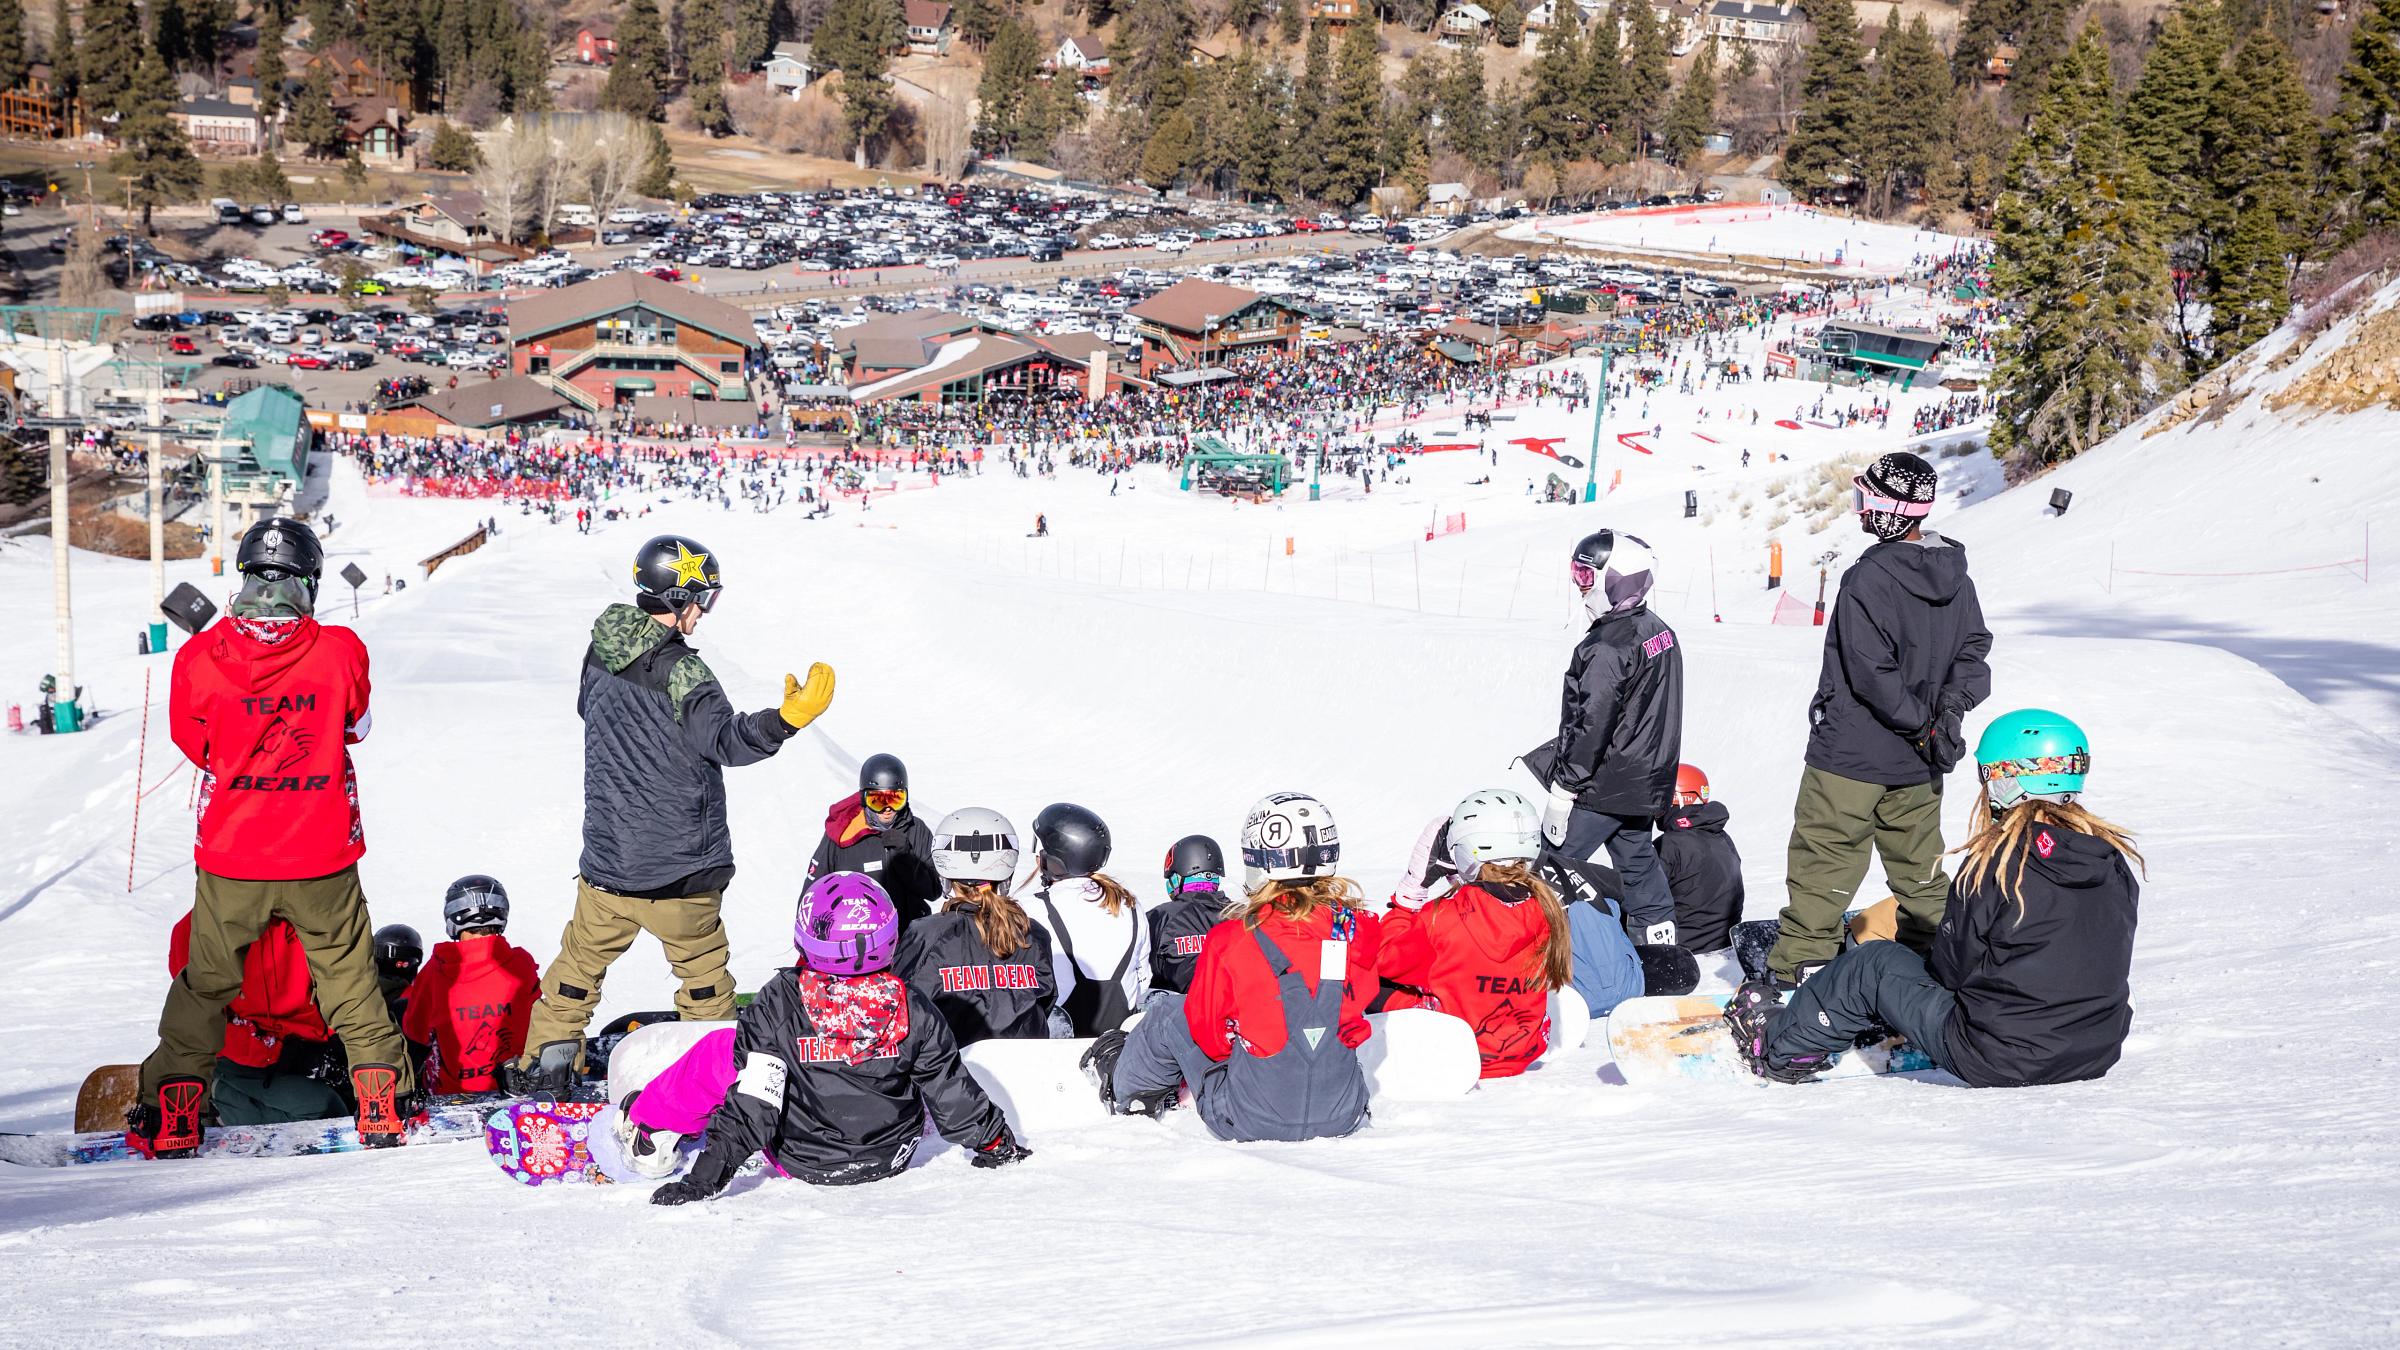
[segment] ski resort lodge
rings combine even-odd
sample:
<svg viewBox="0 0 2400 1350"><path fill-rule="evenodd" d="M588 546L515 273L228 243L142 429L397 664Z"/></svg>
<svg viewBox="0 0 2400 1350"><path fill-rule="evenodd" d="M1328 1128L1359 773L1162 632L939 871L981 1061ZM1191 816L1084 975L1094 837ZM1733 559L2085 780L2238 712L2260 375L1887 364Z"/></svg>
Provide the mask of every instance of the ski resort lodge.
<svg viewBox="0 0 2400 1350"><path fill-rule="evenodd" d="M745 310L641 273L622 272L509 302L510 371L542 384L589 412L621 408L651 395L673 395L699 399L749 400L748 372L763 347Z"/></svg>

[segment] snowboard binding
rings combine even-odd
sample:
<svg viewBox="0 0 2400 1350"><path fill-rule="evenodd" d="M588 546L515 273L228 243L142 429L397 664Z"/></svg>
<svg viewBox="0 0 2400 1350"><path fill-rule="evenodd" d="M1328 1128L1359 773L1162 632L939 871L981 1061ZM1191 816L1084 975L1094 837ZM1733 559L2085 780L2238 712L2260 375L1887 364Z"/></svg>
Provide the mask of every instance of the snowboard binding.
<svg viewBox="0 0 2400 1350"><path fill-rule="evenodd" d="M1173 1109L1179 1102L1181 1085L1132 1095L1120 1101L1114 1086L1114 1070L1130 1035L1122 1028L1113 1028L1101 1033L1079 1061L1079 1066L1096 1087L1101 1100L1112 1114L1144 1115L1156 1118Z"/></svg>
<svg viewBox="0 0 2400 1350"><path fill-rule="evenodd" d="M397 1095L398 1072L392 1065L364 1064L352 1067L351 1080L357 1106L356 1124L361 1143L368 1148L392 1148L404 1145L408 1126L427 1119L426 1101L421 1090Z"/></svg>
<svg viewBox="0 0 2400 1350"><path fill-rule="evenodd" d="M206 1086L198 1077L178 1076L169 1078L160 1083L154 1101L137 1103L126 1112L126 1143L136 1151L151 1159L177 1159L197 1156L204 1136L200 1115Z"/></svg>
<svg viewBox="0 0 2400 1350"><path fill-rule="evenodd" d="M1728 1000L1723 1011L1736 1048L1748 1068L1758 1076L1775 1082L1798 1083L1812 1081L1832 1063L1830 1056L1815 1054L1775 1057L1769 1049L1772 1016L1780 1007L1780 996L1772 984L1759 981L1745 981Z"/></svg>

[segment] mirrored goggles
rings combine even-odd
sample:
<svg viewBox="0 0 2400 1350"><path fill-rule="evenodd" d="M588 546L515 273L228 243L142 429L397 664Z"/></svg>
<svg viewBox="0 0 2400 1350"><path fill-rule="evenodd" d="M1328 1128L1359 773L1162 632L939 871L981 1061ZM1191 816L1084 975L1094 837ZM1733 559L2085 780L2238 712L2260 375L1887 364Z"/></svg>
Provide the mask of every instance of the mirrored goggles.
<svg viewBox="0 0 2400 1350"><path fill-rule="evenodd" d="M1246 866L1263 870L1277 870L1331 868L1339 859L1339 847L1333 843L1282 848L1244 847L1243 856Z"/></svg>
<svg viewBox="0 0 2400 1350"><path fill-rule="evenodd" d="M862 796L867 810L878 813L896 812L905 807L908 800L908 792L904 789L868 790Z"/></svg>
<svg viewBox="0 0 2400 1350"><path fill-rule="evenodd" d="M1599 576L1597 570L1590 565L1579 560L1571 563L1570 576L1579 592L1589 592L1598 584Z"/></svg>

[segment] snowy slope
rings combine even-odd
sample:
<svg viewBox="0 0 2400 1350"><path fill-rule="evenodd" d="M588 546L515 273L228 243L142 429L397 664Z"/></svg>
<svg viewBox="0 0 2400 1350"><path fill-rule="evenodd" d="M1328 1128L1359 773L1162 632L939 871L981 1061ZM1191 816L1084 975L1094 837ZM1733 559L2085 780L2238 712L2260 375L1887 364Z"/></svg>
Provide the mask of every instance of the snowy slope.
<svg viewBox="0 0 2400 1350"><path fill-rule="evenodd" d="M2034 703L2067 709L2096 737L2095 805L2138 831L2151 863L2126 1060L2101 1083L1988 1094L1890 1079L1802 1089L1628 1089L1594 1045L1455 1104L1387 1107L1357 1139L1304 1146L1222 1146L1188 1116L1036 1139L1027 1166L985 1175L944 1147L900 1180L850 1191L749 1183L714 1205L656 1211L641 1192L513 1189L470 1144L383 1156L0 1172L1 1342L321 1341L387 1333L491 1345L563 1330L631 1344L1726 1344L2390 1344L2400 1331L2392 1025L2400 768L2368 715L2221 639L2159 627L2135 588L2100 589L2083 559L2111 538L2164 552L2238 529L2257 559L2337 510L2368 517L2393 503L2380 412L2237 430L2225 420L2107 448L2057 475L1945 518L1969 545L1997 633L1995 711ZM1500 467L1431 455L1407 487L1265 509L1189 500L1153 470L1114 500L1100 479L980 479L892 497L822 522L670 504L587 537L509 516L500 544L367 607L357 623L376 659L377 735L360 753L374 914L434 930L441 886L466 870L501 875L518 901L512 936L547 960L569 907L580 811L573 674L591 615L617 591L629 549L658 528L688 529L721 552L732 590L697 639L739 704L764 705L782 673L824 658L841 671L835 709L770 763L728 775L740 875L727 901L735 975L752 987L787 957L790 902L825 806L875 749L906 757L927 812L988 803L1023 823L1047 800L1083 800L1115 826L1119 874L1148 897L1165 843L1195 829L1230 838L1253 797L1296 785L1328 800L1369 891L1389 888L1420 825L1547 733L1572 628L1558 556L1601 522L1655 533L1689 669L1687 757L1708 766L1748 860L1751 917L1772 915L1819 634L1756 624L1757 602L1709 623L1708 554L1750 559L1754 522L1680 518L1692 459L1613 453L1627 485L1600 507L1532 507L1521 489L1544 461L1507 449ZM127 858L143 661L129 652L145 569L78 558L85 680L112 715L83 737L1 739L0 1126L57 1128L86 1068L144 1054L164 982L165 931L191 894L181 779L145 802L139 856ZM2364 688L2391 677L2389 617L2284 590L2233 602L2276 647L2324 643L2324 676ZM364 497L342 476L334 551L404 575L484 508ZM48 661L45 555L0 550L0 615L33 640L0 651L0 686L24 690ZM2349 486L2340 505L2217 477L2270 437ZM647 944L615 968L602 1014L665 1003L669 973ZM1871 443L1815 428L1788 435L1802 465ZM1465 582L1451 603L1397 590L1403 573ZM1424 543L1435 510L1467 510L1468 532ZM145 778L166 778L174 753L153 726ZM2078 488L2064 519L2038 514L2052 482ZM1060 537L1022 539L1039 509Z"/></svg>

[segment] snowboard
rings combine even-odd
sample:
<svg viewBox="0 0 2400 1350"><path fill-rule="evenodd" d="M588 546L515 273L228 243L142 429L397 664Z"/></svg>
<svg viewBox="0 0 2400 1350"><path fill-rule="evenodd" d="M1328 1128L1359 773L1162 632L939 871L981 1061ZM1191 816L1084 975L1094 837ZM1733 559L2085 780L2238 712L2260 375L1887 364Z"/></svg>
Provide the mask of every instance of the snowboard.
<svg viewBox="0 0 2400 1350"><path fill-rule="evenodd" d="M1409 1008L1367 1015L1374 1032L1357 1050L1371 1101L1440 1101L1464 1096L1479 1083L1483 1064L1473 1029L1460 1018L1430 1009Z"/></svg>
<svg viewBox="0 0 2400 1350"><path fill-rule="evenodd" d="M1645 995L1652 996L1689 994L1697 985L1701 976L1697 959L1687 948L1672 944L1653 945L1637 944L1634 949L1642 966Z"/></svg>
<svg viewBox="0 0 2400 1350"><path fill-rule="evenodd" d="M352 1117L251 1126L216 1126L205 1130L199 1158L279 1158L362 1151ZM22 1166L59 1167L142 1159L126 1142L121 1128L97 1132L0 1133L0 1161ZM448 1098L430 1108L427 1119L408 1127L408 1145L448 1142L481 1137L489 1098Z"/></svg>
<svg viewBox="0 0 2400 1350"><path fill-rule="evenodd" d="M530 1186L604 1178L594 1164L590 1144L594 1120L606 1106L605 1102L510 1101L493 1109L484 1121L486 1148L504 1175Z"/></svg>
<svg viewBox="0 0 2400 1350"><path fill-rule="evenodd" d="M593 1080L605 1080L609 1073L609 1062L614 1050L629 1034L643 1026L661 1022L673 1022L680 1019L680 1014L673 1010L630 1013L614 1019L595 1035L587 1039L585 1050L586 1078Z"/></svg>
<svg viewBox="0 0 2400 1350"><path fill-rule="evenodd" d="M1608 1017L1607 1038L1612 1057L1629 1085L1680 1079L1767 1085L1767 1081L1754 1075L1737 1052L1722 1013L1728 995L1644 998L1622 1002ZM1897 1038L1842 1054L1822 1077L1833 1079L1926 1071L1936 1067L1922 1051Z"/></svg>
<svg viewBox="0 0 2400 1350"><path fill-rule="evenodd" d="M606 1100L621 1105L632 1093L645 1086L709 1033L734 1027L734 1021L671 1021L649 1023L629 1032L610 1050L606 1080Z"/></svg>
<svg viewBox="0 0 2400 1350"><path fill-rule="evenodd" d="M1019 1140L1037 1140L1044 1131L1105 1123L1109 1115L1096 1086L1080 1067L1080 1058L1095 1044L1092 1038L1066 1039L987 1039L961 1048L960 1056L965 1068L1003 1113Z"/></svg>
<svg viewBox="0 0 2400 1350"><path fill-rule="evenodd" d="M139 1095L139 1065L105 1065L92 1071L81 1085L75 1103L73 1126L76 1132L103 1132L124 1127L126 1113Z"/></svg>

